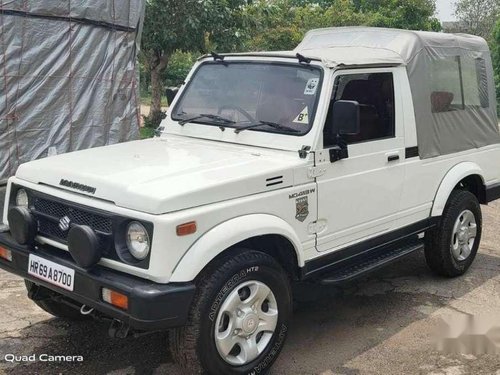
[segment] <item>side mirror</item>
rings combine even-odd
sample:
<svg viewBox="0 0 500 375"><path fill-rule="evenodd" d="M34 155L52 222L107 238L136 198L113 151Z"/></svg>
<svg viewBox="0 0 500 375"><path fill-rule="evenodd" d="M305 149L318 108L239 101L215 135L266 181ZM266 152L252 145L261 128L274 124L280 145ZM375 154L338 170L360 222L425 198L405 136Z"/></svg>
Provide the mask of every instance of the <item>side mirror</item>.
<svg viewBox="0 0 500 375"><path fill-rule="evenodd" d="M331 129L333 135L337 136L337 144L329 150L330 156L330 160L332 163L349 157L348 148L346 143L341 137L345 135L354 135L360 133L360 107L358 101L339 100L333 104L332 111Z"/></svg>
<svg viewBox="0 0 500 375"><path fill-rule="evenodd" d="M332 114L332 127L334 135L355 135L360 133L360 107L357 101L340 100L333 103Z"/></svg>

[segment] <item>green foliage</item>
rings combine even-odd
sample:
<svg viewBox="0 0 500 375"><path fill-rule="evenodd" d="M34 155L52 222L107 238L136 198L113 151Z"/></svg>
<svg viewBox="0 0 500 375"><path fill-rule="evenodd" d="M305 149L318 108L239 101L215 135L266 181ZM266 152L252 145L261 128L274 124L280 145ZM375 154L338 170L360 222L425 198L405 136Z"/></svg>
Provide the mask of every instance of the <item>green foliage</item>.
<svg viewBox="0 0 500 375"><path fill-rule="evenodd" d="M456 15L460 22L461 31L480 36L486 39L490 39L491 36L500 14L500 0L459 0L456 4Z"/></svg>
<svg viewBox="0 0 500 375"><path fill-rule="evenodd" d="M146 11L142 39L142 54L141 59L144 73L150 77L150 84L145 87L151 88L151 110L148 121L156 127L162 119L161 106L161 98L165 84L164 79L175 81L179 81L179 76L184 75L186 62L180 56L177 62L177 70L172 77L165 77L165 71L171 62L173 56L176 51L189 52L202 52L213 46L222 46L229 49L237 48L239 44L239 31L241 19L239 16L241 7L247 3L243 0L146 0Z"/></svg>
<svg viewBox="0 0 500 375"><path fill-rule="evenodd" d="M147 103L142 103L142 100L140 104L145 104L149 105L150 103L150 97L151 93L150 86L150 75L147 71L144 64L143 59L144 61L144 56L141 52L139 55L139 69L140 85L139 89L141 98L149 98L149 102Z"/></svg>
<svg viewBox="0 0 500 375"><path fill-rule="evenodd" d="M159 112L158 114L158 118L151 117L151 113L149 116L142 116L144 121L144 128L149 129L156 129L159 125L162 119L163 120L166 116L167 115L163 112Z"/></svg>
<svg viewBox="0 0 500 375"><path fill-rule="evenodd" d="M291 50L302 40L304 34L310 29L323 27L365 24L366 18L363 14L356 12L350 0L333 0L320 2L285 0L270 1L260 0L247 7L245 16L251 21L246 22L250 29L248 33L250 37L245 45L247 50Z"/></svg>
<svg viewBox="0 0 500 375"><path fill-rule="evenodd" d="M188 52L176 51L172 56L168 65L168 69L164 73L162 76L164 84L167 86L180 86L184 81L187 75L191 69L196 60L195 56L192 52Z"/></svg>
<svg viewBox="0 0 500 375"><path fill-rule="evenodd" d="M498 20L494 29L493 34L491 45L492 45L493 59L495 79L496 84L497 104L497 111L500 116L500 20Z"/></svg>
<svg viewBox="0 0 500 375"><path fill-rule="evenodd" d="M293 49L301 40L305 32L313 28L360 25L408 29L441 31L441 25L435 17L435 0L315 0L279 0L271 1L261 0L255 1L244 9L242 17L247 28L248 40L243 45L248 50L280 50Z"/></svg>
<svg viewBox="0 0 500 375"><path fill-rule="evenodd" d="M173 54L176 50L189 51L202 49L204 44L204 35L206 18L204 2L200 2L196 0L186 0L182 1L172 0L147 0L145 18L142 37L142 48L143 52L146 57L146 64L152 64L157 63L157 60L163 56Z"/></svg>
<svg viewBox="0 0 500 375"><path fill-rule="evenodd" d="M140 95L140 104L145 106L149 106L151 102L151 98L150 94L146 91L141 97ZM161 107L168 107L169 105L166 95L161 97Z"/></svg>
<svg viewBox="0 0 500 375"><path fill-rule="evenodd" d="M140 138L143 139L151 138L154 136L155 130L154 128L148 127L142 127L144 128L140 128Z"/></svg>
<svg viewBox="0 0 500 375"><path fill-rule="evenodd" d="M395 28L417 30L424 30L441 31L441 26L439 20L434 16L436 9L435 0L354 0L356 10L368 15L368 23L373 26L381 26Z"/></svg>

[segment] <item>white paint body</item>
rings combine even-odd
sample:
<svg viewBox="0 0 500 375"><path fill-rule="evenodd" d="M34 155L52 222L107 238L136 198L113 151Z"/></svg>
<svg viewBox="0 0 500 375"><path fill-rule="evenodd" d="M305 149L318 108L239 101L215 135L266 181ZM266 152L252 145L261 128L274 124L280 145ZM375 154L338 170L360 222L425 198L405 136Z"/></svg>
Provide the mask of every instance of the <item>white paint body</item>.
<svg viewBox="0 0 500 375"><path fill-rule="evenodd" d="M162 124L166 129L162 136L151 140L137 141L51 157L23 164L9 181L7 196L8 201L11 184L16 184L83 205L154 223L154 231L149 269L143 269L108 259L100 260L102 265L160 283L192 281L211 260L234 244L251 237L267 234L281 235L293 244L300 267L310 260L430 217L440 215L451 191L462 178L475 174L480 175L485 185L500 183L500 144L424 160L417 158L405 159L405 148L417 145L413 103L405 67L351 69L351 73L392 72L394 76L396 108L396 137L349 146L349 158L331 164L323 143L322 134L334 80L338 74L348 74L347 70L340 71L318 61L312 61L325 72L315 122L309 133L301 137L249 131L236 134L232 131L222 131L217 127L193 123L182 127L168 116ZM308 216L303 222L296 219L296 193L308 191ZM96 187L95 194L78 192L58 184L62 178ZM176 233L177 225L196 220L197 233L180 237ZM234 56L226 60L290 61L290 57ZM266 187L266 179L282 175L283 184ZM313 151L302 160L297 151L306 145ZM65 249L65 245L39 237L40 242ZM398 154L399 161L389 163L386 157ZM7 224L7 204L2 221ZM321 174L314 178L313 172Z"/></svg>

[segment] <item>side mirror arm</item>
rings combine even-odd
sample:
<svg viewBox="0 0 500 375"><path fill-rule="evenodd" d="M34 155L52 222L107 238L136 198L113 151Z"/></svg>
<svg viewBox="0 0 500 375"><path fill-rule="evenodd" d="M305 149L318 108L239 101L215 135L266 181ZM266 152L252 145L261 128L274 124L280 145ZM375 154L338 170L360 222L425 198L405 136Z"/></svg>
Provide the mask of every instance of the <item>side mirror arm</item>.
<svg viewBox="0 0 500 375"><path fill-rule="evenodd" d="M157 127L154 131L154 136L157 137L161 136L164 130L164 126L161 126Z"/></svg>
<svg viewBox="0 0 500 375"><path fill-rule="evenodd" d="M336 145L329 149L330 158L330 162L333 163L343 159L347 159L349 156L347 144L343 138L339 135L337 135L337 140Z"/></svg>

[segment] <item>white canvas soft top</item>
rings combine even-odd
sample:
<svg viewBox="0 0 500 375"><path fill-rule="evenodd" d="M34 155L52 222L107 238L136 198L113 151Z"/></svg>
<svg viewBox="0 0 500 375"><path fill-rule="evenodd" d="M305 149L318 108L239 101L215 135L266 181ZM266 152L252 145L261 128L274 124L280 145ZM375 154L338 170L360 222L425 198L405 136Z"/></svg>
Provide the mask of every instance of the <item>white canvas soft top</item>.
<svg viewBox="0 0 500 375"><path fill-rule="evenodd" d="M450 34L430 32L368 27L338 27L312 30L307 33L302 42L293 50L307 56L314 57L341 65L395 64L408 64L421 52L426 48L462 48L469 50L488 52L488 45L482 38L465 34Z"/></svg>
<svg viewBox="0 0 500 375"><path fill-rule="evenodd" d="M462 34L452 34L366 27L341 27L311 30L293 52L320 59L328 66L405 65L408 72L414 105L417 129L419 153L422 159L500 143L491 57L487 43L480 37Z"/></svg>

